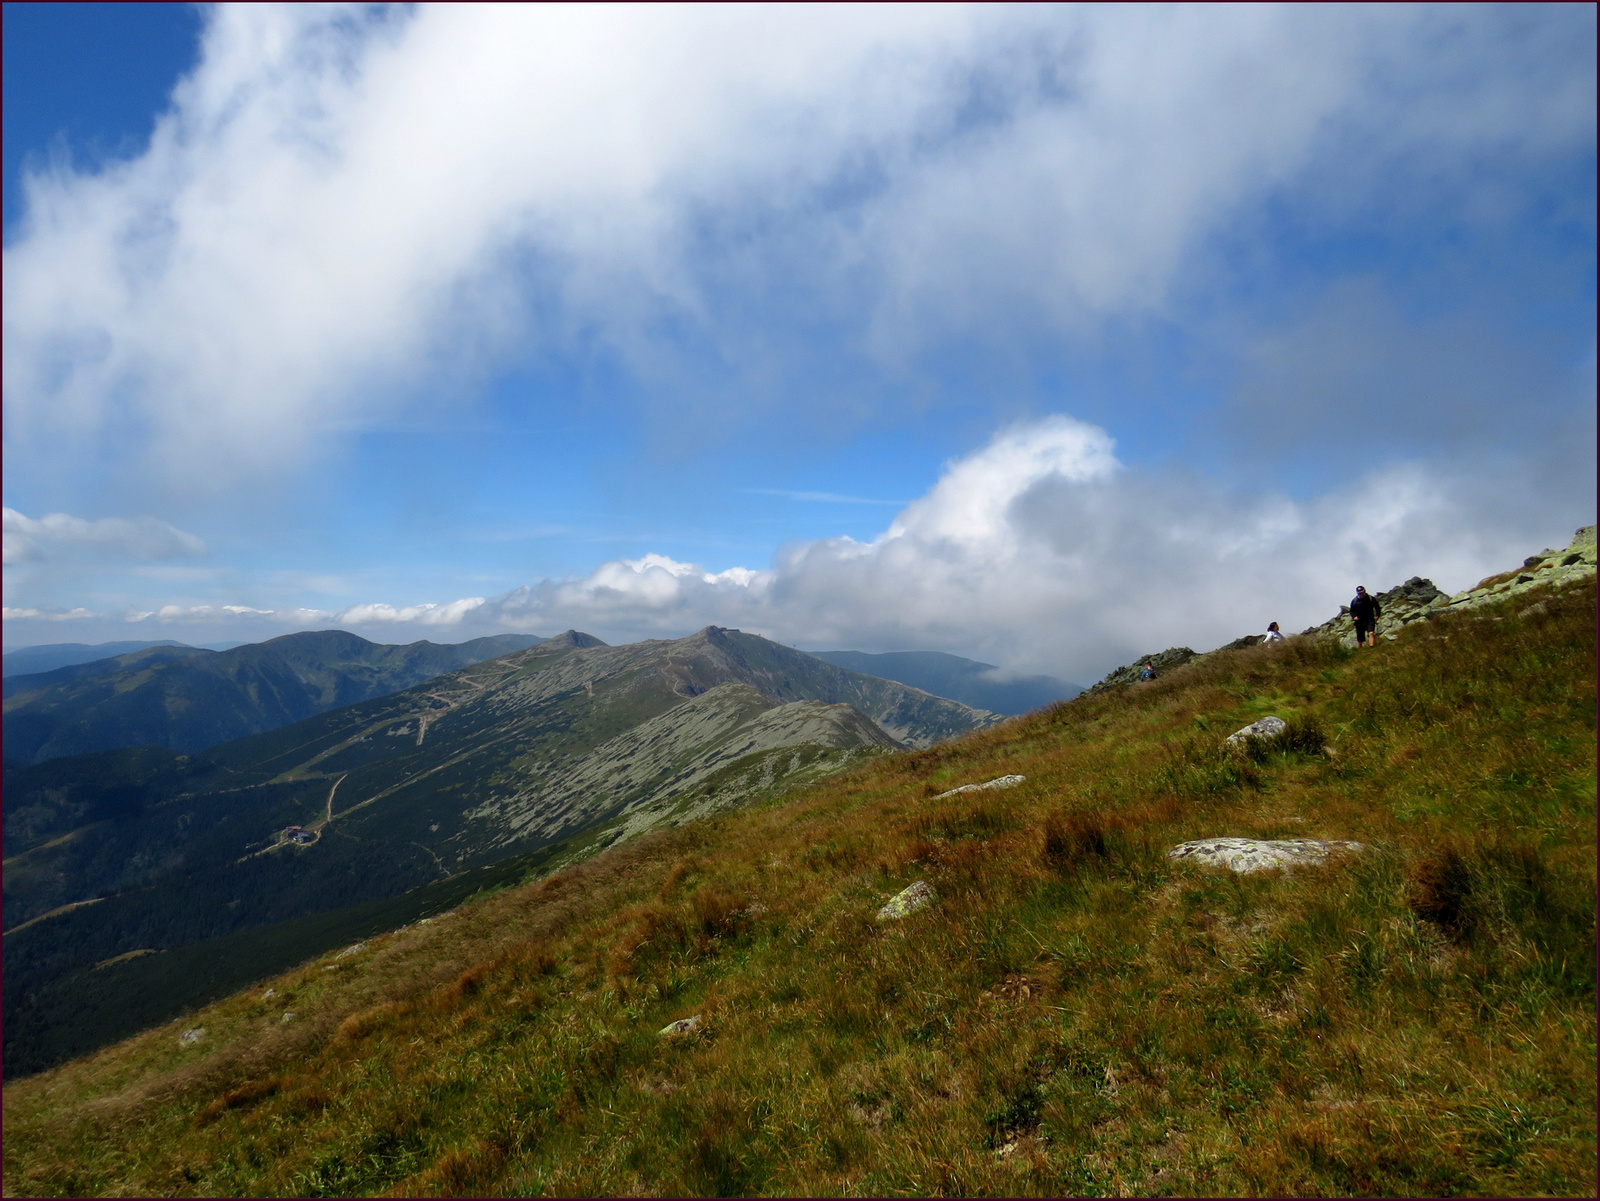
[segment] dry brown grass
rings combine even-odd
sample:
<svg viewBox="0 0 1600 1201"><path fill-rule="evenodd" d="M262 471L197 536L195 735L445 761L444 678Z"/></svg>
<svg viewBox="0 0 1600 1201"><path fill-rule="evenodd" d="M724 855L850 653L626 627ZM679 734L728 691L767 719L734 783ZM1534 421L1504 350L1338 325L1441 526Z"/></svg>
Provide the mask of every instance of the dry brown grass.
<svg viewBox="0 0 1600 1201"><path fill-rule="evenodd" d="M618 848L539 884L491 897L430 926L384 936L332 973L321 960L281 977L271 1004L255 992L6 1090L6 1189L20 1193L562 1194L1585 1193L1594 1179L1594 596L1592 587L1551 597L1548 613L1513 622L1497 611L1410 628L1378 653L1356 656L1305 640L1218 655L1148 686L1063 705L953 744L857 768L774 807L724 816ZM1373 849L1313 870L1238 878L1171 864L1164 850L1185 838L1220 834L1360 839ZM1292 737L1242 756L1218 753L1225 734L1270 711L1291 719ZM872 920L881 902L917 877L931 882L940 900L899 924ZM931 800L939 791L1014 771L1029 778L1016 790ZM703 1016L696 1035L665 1041L655 1031L692 1012ZM177 1031L201 1023L209 1033L197 1048L178 1048Z"/></svg>

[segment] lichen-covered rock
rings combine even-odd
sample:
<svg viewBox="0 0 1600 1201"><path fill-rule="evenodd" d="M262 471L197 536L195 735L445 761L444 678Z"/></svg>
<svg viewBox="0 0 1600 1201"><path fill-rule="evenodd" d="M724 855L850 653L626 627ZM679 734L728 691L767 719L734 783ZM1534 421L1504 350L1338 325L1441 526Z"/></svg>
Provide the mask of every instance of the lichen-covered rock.
<svg viewBox="0 0 1600 1201"><path fill-rule="evenodd" d="M1175 860L1228 868L1236 873L1245 874L1257 871L1320 864L1336 851L1354 852L1364 849L1364 844L1352 841L1328 841L1307 839L1265 840L1224 837L1186 842L1169 850L1168 857Z"/></svg>
<svg viewBox="0 0 1600 1201"><path fill-rule="evenodd" d="M986 782L963 785L938 794L933 799L940 799L961 793L986 790L1004 789L1014 787L1025 782L1026 777L1021 775L1006 775Z"/></svg>
<svg viewBox="0 0 1600 1201"><path fill-rule="evenodd" d="M697 1014L670 1023L659 1031L659 1036L671 1038L692 1033L700 1027L701 1015Z"/></svg>
<svg viewBox="0 0 1600 1201"><path fill-rule="evenodd" d="M1158 653L1143 655L1131 664L1116 669L1085 691L1085 695L1092 695L1116 687L1129 685L1140 682L1143 667L1150 665L1159 675L1185 664L1198 657L1196 652L1186 647L1173 647Z"/></svg>
<svg viewBox="0 0 1600 1201"><path fill-rule="evenodd" d="M1286 722L1279 717L1269 715L1258 720L1232 734L1225 740L1224 745L1233 748L1243 747L1246 742L1255 739L1269 739L1279 737L1286 728Z"/></svg>
<svg viewBox="0 0 1600 1201"><path fill-rule="evenodd" d="M1596 527L1588 526L1577 530L1565 549L1547 549L1526 559L1521 569L1489 577L1468 589L1449 598L1448 607L1451 611L1471 609L1547 584L1561 587L1595 575L1597 570Z"/></svg>
<svg viewBox="0 0 1600 1201"><path fill-rule="evenodd" d="M205 1036L205 1030L202 1026L184 1031L179 1037L180 1045L187 1046L192 1045L200 1041Z"/></svg>
<svg viewBox="0 0 1600 1201"><path fill-rule="evenodd" d="M880 908L875 919L881 921L899 920L914 911L927 905L936 899L936 892L925 880L918 880L903 890Z"/></svg>

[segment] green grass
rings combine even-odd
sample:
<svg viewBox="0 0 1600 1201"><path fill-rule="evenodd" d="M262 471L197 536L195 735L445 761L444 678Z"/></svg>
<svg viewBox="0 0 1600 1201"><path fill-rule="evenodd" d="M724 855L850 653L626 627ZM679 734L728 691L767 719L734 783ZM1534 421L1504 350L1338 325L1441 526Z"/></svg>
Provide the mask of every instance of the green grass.
<svg viewBox="0 0 1600 1201"><path fill-rule="evenodd" d="M1550 596L1546 612L1518 619L1509 605L1413 626L1373 653L1307 641L1219 654L1146 686L1075 701L948 745L862 764L788 798L625 843L535 884L503 890L431 924L373 938L359 954L310 962L254 991L6 1089L5 1188L16 1194L1154 1194L1593 1195L1595 1172L1595 595L1592 582ZM1314 869L1240 877L1168 861L1174 843L1208 835L1358 839L1370 849ZM1292 721L1289 738L1236 755L1219 750L1226 734L1269 711ZM917 878L934 884L939 900L896 924L873 920L882 902ZM1013 772L1029 778L1014 790L932 799L947 788ZM701 1030L669 1041L656 1033L669 1020L700 1013ZM176 1037L196 1025L207 1035L190 1047Z"/></svg>

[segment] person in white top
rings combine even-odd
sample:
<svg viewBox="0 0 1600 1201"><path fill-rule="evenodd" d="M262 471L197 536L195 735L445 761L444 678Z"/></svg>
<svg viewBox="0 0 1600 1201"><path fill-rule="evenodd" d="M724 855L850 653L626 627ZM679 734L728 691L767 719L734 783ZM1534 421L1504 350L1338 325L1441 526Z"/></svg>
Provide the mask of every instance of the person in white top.
<svg viewBox="0 0 1600 1201"><path fill-rule="evenodd" d="M1280 630L1278 622L1274 621L1269 626L1264 641L1268 644L1285 641L1285 637Z"/></svg>

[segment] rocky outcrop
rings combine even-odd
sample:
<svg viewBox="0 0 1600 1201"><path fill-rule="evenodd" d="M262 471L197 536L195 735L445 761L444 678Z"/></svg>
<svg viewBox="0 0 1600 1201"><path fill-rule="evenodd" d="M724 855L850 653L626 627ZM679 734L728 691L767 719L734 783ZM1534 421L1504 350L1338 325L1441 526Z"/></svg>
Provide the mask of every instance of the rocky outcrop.
<svg viewBox="0 0 1600 1201"><path fill-rule="evenodd" d="M1521 568L1491 576L1462 592L1448 597L1429 580L1416 576L1388 592L1375 594L1383 611L1376 625L1379 637L1393 638L1401 627L1416 621L1430 619L1443 613L1470 610L1542 586L1562 587L1596 575L1596 526L1578 528L1566 549L1547 549L1524 560ZM1338 616L1305 631L1304 635L1336 637L1344 646L1355 646L1353 623L1346 606L1341 606Z"/></svg>
<svg viewBox="0 0 1600 1201"><path fill-rule="evenodd" d="M1216 649L1221 650L1234 650L1243 649L1260 644L1265 641L1265 634L1253 634L1240 637Z"/></svg>
<svg viewBox="0 0 1600 1201"><path fill-rule="evenodd" d="M1381 609L1376 632L1381 637L1393 637L1400 628L1415 621L1426 619L1449 607L1451 598L1429 580L1420 577L1414 577L1388 591L1374 594ZM1304 631L1302 636L1336 637L1344 646L1356 646L1354 623L1347 606L1341 605L1339 613L1327 621Z"/></svg>
<svg viewBox="0 0 1600 1201"><path fill-rule="evenodd" d="M1364 844L1352 841L1325 841L1308 839L1264 840L1224 837L1183 843L1167 852L1168 858L1213 867L1225 867L1236 873L1245 874L1263 870L1282 869L1323 863L1333 852L1353 852L1363 850Z"/></svg>
<svg viewBox="0 0 1600 1201"><path fill-rule="evenodd" d="M1173 647L1161 652L1142 656L1131 664L1119 667L1085 691L1084 695L1093 695L1117 687L1138 683L1142 675L1143 667L1150 665L1158 675L1185 664L1199 657L1195 651L1186 647Z"/></svg>
<svg viewBox="0 0 1600 1201"><path fill-rule="evenodd" d="M702 1016L697 1014L670 1023L658 1032L661 1037L671 1038L693 1033L699 1028Z"/></svg>
<svg viewBox="0 0 1600 1201"><path fill-rule="evenodd" d="M1450 598L1449 607L1452 611L1471 609L1544 585L1560 587L1597 575L1596 526L1579 528L1565 549L1548 549L1525 559L1520 569L1489 577L1473 587Z"/></svg>
<svg viewBox="0 0 1600 1201"><path fill-rule="evenodd" d="M1562 550L1548 549L1527 558L1520 569L1489 577L1455 596L1447 595L1430 580L1415 576L1388 591L1375 594L1382 611L1375 630L1380 637L1393 638L1403 626L1447 612L1469 610L1543 585L1562 587L1597 575L1596 526L1578 528L1568 546ZM1151 665L1158 675L1223 651L1241 650L1264 642L1264 635L1243 635L1211 652L1199 653L1183 646L1140 657L1132 663L1115 669L1082 693L1087 696L1140 682L1145 665ZM1341 605L1339 613L1322 624L1303 630L1301 637L1333 637L1349 648L1355 645L1354 624L1347 606Z"/></svg>

